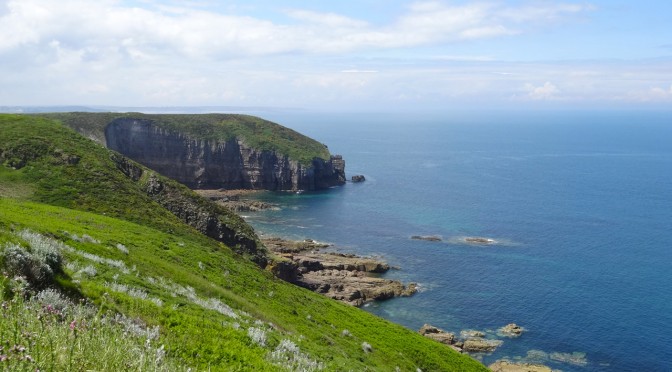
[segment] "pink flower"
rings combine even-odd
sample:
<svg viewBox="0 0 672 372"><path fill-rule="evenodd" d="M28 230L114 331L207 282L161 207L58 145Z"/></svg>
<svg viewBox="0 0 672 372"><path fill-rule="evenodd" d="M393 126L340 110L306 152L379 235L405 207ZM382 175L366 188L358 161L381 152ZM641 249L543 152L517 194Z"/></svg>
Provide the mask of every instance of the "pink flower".
<svg viewBox="0 0 672 372"><path fill-rule="evenodd" d="M76 320L73 320L70 324L70 326L69 324L70 329L74 331L76 328Z"/></svg>

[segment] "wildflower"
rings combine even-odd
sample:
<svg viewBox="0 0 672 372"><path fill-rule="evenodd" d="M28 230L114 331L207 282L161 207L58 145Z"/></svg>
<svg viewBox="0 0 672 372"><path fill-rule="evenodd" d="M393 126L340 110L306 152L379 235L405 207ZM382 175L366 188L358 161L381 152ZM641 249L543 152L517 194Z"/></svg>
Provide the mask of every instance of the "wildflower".
<svg viewBox="0 0 672 372"><path fill-rule="evenodd" d="M74 320L70 323L69 327L73 332L76 328L76 320Z"/></svg>
<svg viewBox="0 0 672 372"><path fill-rule="evenodd" d="M6 355L2 354L0 356L0 362L3 362L9 359L10 358Z"/></svg>

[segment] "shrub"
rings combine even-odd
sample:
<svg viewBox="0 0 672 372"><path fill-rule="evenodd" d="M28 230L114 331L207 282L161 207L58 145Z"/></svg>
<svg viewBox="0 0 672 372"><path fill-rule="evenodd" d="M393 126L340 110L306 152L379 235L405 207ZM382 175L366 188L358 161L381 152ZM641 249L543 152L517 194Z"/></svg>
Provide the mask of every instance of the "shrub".
<svg viewBox="0 0 672 372"><path fill-rule="evenodd" d="M16 244L10 243L4 247L2 254L3 258L4 266L8 274L17 277L24 277L33 288L43 288L53 283L54 275L55 272L60 272L61 268L61 258L59 253L49 252L45 254L39 254L45 252L30 252L21 246Z"/></svg>

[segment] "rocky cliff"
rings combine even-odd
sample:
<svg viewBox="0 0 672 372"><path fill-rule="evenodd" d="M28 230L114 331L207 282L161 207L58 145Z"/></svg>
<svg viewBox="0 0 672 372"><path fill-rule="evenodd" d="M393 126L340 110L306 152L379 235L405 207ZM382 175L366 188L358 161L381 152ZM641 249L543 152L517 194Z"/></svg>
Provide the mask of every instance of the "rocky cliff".
<svg viewBox="0 0 672 372"><path fill-rule="evenodd" d="M173 129L167 129L152 119L127 117L114 118L105 128L106 147L117 151L146 166L193 189L220 189L311 190L322 189L345 183L344 160L339 156L333 156L328 160L317 157L313 158L310 164L304 164L276 151L255 149L249 146L239 136L224 140L198 138Z"/></svg>

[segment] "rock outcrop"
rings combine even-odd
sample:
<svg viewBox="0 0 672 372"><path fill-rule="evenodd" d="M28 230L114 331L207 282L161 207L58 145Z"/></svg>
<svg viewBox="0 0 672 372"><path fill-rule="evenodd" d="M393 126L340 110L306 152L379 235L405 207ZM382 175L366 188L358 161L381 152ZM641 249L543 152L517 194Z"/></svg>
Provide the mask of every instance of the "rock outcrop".
<svg viewBox="0 0 672 372"><path fill-rule="evenodd" d="M366 179L364 175L354 175L351 177L351 181L354 183L364 182Z"/></svg>
<svg viewBox="0 0 672 372"><path fill-rule="evenodd" d="M148 196L181 220L205 235L224 243L238 253L248 258L262 267L267 266L267 252L250 226L245 223L238 215L199 196L184 186L157 174L118 154L112 154L111 159L122 173L139 184Z"/></svg>
<svg viewBox="0 0 672 372"><path fill-rule="evenodd" d="M300 242L288 241L276 238L264 239L265 246L280 256L281 260L270 264L269 269L278 277L313 291L354 306L360 306L367 302L377 300L383 300L395 297L413 295L417 290L417 286L413 283L405 285L398 281L380 278L371 275L377 273L383 273L389 270L389 265L374 259L347 254L317 252L324 244L308 240Z"/></svg>
<svg viewBox="0 0 672 372"><path fill-rule="evenodd" d="M433 339L441 343L448 345L452 345L456 342L456 338L454 333L447 332L443 330L425 323L419 331L419 333L426 337Z"/></svg>
<svg viewBox="0 0 672 372"><path fill-rule="evenodd" d="M336 155L327 160L315 157L310 164L303 164L275 151L261 150L250 147L240 138L233 138L222 141L194 138L184 134L166 129L149 119L138 119L123 117L114 120L105 127L106 146L152 169L193 189L249 189L280 190L315 190L345 184L345 163L341 156Z"/></svg>

